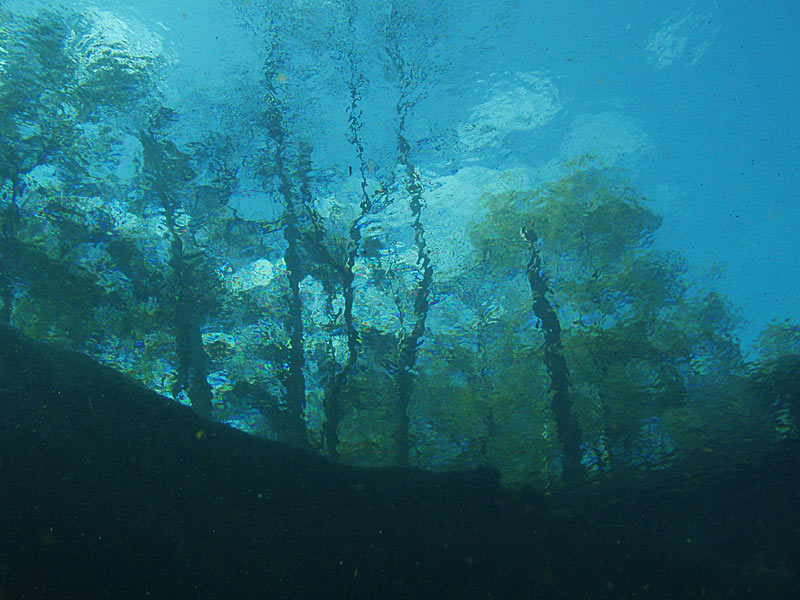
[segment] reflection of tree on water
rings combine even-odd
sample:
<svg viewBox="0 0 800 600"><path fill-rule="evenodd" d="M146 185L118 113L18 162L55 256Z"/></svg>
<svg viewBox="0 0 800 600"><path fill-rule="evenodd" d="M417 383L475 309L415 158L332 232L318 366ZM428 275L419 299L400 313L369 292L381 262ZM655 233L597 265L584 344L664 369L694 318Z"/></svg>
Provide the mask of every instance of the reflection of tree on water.
<svg viewBox="0 0 800 600"><path fill-rule="evenodd" d="M338 56L346 98L343 127L357 167L334 175L316 163L313 142L301 136L302 107L289 91L294 55L282 48L281 27L274 26L263 65L262 104L248 144L238 149L235 134L190 138L158 93L159 62L106 42L91 17L45 11L34 19L2 14L3 79L0 95L2 214L1 318L29 335L81 350L208 415L351 462L451 468L487 464L500 468L507 483L546 482L559 474L569 479L642 465L661 466L695 451L735 455L797 433L797 325L776 323L763 333L760 359L747 365L733 334L737 319L719 293L693 293L692 280L680 256L654 249L653 238L661 223L623 174L585 159L563 167L561 175L533 190L488 194L466 227L469 242L459 254L432 251L431 240L449 230L448 218L427 209L428 190L414 157L411 125L426 83L393 26L385 28L385 73L394 87L394 168L376 184L364 131L364 95L370 83L354 40L359 16L353 8L340 27L346 43ZM272 221L243 220L227 204L249 168L265 196L279 201L281 213ZM70 43L75 28L95 38L91 60L78 61L85 47ZM133 153L132 176L119 175L119 160ZM352 177L359 192L345 202L343 190ZM329 198L314 187L324 172Z"/></svg>

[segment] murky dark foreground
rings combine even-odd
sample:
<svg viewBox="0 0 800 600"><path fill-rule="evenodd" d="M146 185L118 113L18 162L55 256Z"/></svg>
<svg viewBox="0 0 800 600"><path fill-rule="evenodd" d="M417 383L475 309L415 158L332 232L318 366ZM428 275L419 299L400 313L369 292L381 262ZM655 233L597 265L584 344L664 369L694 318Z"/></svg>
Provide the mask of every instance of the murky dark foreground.
<svg viewBox="0 0 800 600"><path fill-rule="evenodd" d="M331 463L311 454L255 438L201 418L188 409L142 389L85 358L45 348L4 327L0 339L0 598L711 598L787 598L797 592L800 557L800 471L798 442L788 441L750 463L729 465L702 452L672 469L599 483L587 489L543 495L533 491L513 492L499 488L495 472L436 474L400 469L361 469Z"/></svg>

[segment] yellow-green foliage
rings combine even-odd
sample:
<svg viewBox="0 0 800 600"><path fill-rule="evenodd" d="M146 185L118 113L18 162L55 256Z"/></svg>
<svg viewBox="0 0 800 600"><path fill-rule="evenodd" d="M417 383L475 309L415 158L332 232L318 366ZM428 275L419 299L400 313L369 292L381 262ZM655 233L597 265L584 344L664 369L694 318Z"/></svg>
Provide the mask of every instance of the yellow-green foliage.
<svg viewBox="0 0 800 600"><path fill-rule="evenodd" d="M539 349L540 333L532 328L520 327L519 320L508 312L499 312L490 319L480 320L475 331L458 335L439 334L428 339L421 349L412 410L412 435L417 451L422 453L421 465L430 460L441 467L455 468L488 464L501 470L505 481L510 484L528 483L553 472L546 465L548 456L553 456L554 437L548 436L547 379ZM509 300L498 298L498 302Z"/></svg>
<svg viewBox="0 0 800 600"><path fill-rule="evenodd" d="M393 432L395 420L394 411L398 401L396 383L389 373L379 368L366 368L348 379L338 395L340 418L338 431L339 441L337 448L339 459L348 463L364 465L381 465L392 464L395 460Z"/></svg>
<svg viewBox="0 0 800 600"><path fill-rule="evenodd" d="M788 355L800 355L800 326L787 319L783 321L773 321L768 324L759 335L756 341L756 347L762 360L769 359L773 359Z"/></svg>
<svg viewBox="0 0 800 600"><path fill-rule="evenodd" d="M734 322L727 302L719 295L691 296L685 262L676 254L652 248L652 242L663 219L651 210L620 171L588 167L578 161L564 177L530 192L515 191L484 197L485 218L470 227L477 265L470 275L492 280L473 283L474 290L518 288L515 294L506 294L503 300L517 303L506 307L492 327L506 334L486 337L492 348L484 350L494 360L512 353L508 346L520 343L511 332L533 314L532 297L520 292L519 284L532 253L527 239L535 238L541 274L547 280L550 302L556 308L561 328L562 351L567 362L573 408L577 412L584 439L589 441L602 434L615 439L636 434L644 419L680 412L684 420L696 413L692 435L713 435L707 410L694 411L691 402L732 381L743 363L732 333ZM731 403L737 400L730 395L721 401Z"/></svg>
<svg viewBox="0 0 800 600"><path fill-rule="evenodd" d="M531 200L530 193L508 192L500 195L484 197L483 201L486 214L484 219L471 225L469 233L471 241L475 248L477 261L493 269L514 267L523 268L526 261L524 251L526 244L520 232L526 216L525 211Z"/></svg>

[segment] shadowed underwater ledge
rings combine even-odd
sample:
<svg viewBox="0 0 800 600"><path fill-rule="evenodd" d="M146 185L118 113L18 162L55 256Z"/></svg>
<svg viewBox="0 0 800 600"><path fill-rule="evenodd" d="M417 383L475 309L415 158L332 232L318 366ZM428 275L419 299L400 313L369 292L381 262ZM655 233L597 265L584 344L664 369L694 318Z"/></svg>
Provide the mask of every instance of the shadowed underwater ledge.
<svg viewBox="0 0 800 600"><path fill-rule="evenodd" d="M533 490L513 491L501 488L494 470L435 474L415 469L354 467L333 463L304 450L253 437L204 418L85 357L30 340L11 328L0 326L0 599L59 598L333 598L482 598L790 598L797 590L797 573L773 566L800 564L800 484L797 442L787 442L752 464L731 466L676 488L639 479L608 481L546 496ZM691 525L695 540L683 534Z"/></svg>

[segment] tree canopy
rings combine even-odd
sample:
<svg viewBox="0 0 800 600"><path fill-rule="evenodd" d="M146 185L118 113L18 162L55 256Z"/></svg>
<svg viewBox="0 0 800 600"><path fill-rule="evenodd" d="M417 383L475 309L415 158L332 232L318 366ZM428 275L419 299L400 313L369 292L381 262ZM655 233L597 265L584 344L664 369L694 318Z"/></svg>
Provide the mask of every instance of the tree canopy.
<svg viewBox="0 0 800 600"><path fill-rule="evenodd" d="M664 466L689 451L734 454L796 433L797 405L783 385L758 391L759 374L775 374L790 382L800 350L798 327L790 322L771 324L757 341L758 358L746 358L735 336L738 317L721 293L697 291L697 277L679 254L659 248L661 219L625 172L580 156L534 186L484 194L465 223L429 206L433 185L416 160L409 120L424 94L413 75L421 68L387 27L386 74L394 84L392 169L378 182L363 148L362 58L346 47L339 56L349 97L345 128L359 168L321 183L323 171L284 84L288 53L275 44L265 45L260 108L247 137L180 128L181 114L167 102L159 88L163 56L125 36L126 25L101 12L43 11L29 18L0 9L5 25L0 31L0 296L3 319L29 335L67 345L131 375L150 388L249 431L314 449L332 458L362 464L398 464L447 469L487 465L499 468L508 484L576 480L631 467ZM267 214L244 219L230 202L247 180L256 187Z"/></svg>

